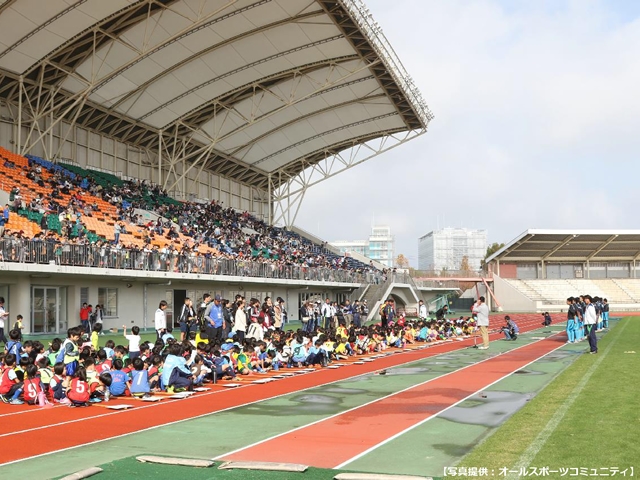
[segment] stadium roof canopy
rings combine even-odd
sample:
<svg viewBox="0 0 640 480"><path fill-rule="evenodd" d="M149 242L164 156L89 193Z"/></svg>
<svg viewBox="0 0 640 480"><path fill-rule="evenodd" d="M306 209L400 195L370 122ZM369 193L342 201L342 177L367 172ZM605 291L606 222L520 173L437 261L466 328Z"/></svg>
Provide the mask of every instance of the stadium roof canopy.
<svg viewBox="0 0 640 480"><path fill-rule="evenodd" d="M526 231L510 242L487 259L487 263L494 261L507 262L587 262L632 261L640 259L640 230L539 230L533 229Z"/></svg>
<svg viewBox="0 0 640 480"><path fill-rule="evenodd" d="M276 187L330 156L378 138L403 132L424 132L432 115L363 3L353 0L0 0L0 97L12 105L20 105L34 120L61 118L143 148L165 150L170 162L188 158L194 166L211 170L260 188ZM39 131L19 146L21 153L43 137Z"/></svg>

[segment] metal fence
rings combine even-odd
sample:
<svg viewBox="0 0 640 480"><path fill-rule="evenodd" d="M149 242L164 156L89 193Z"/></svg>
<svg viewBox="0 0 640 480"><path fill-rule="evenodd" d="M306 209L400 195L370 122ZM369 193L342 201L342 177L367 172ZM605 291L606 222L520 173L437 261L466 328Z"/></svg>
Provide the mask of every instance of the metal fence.
<svg viewBox="0 0 640 480"><path fill-rule="evenodd" d="M191 253L185 254L165 254L157 250L147 251L130 250L113 246L80 245L72 244L57 244L52 242L18 239L1 239L0 244L0 261L21 263L134 270L250 277L354 283L375 283L380 274L371 272L358 272L353 270L281 264L274 262L255 260L229 259Z"/></svg>

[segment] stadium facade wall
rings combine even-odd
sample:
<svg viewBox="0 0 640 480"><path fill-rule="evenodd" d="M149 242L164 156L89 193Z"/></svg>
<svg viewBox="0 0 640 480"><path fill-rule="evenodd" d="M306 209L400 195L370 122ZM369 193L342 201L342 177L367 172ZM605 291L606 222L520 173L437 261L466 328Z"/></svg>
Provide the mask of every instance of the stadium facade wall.
<svg viewBox="0 0 640 480"><path fill-rule="evenodd" d="M69 133L69 122L61 121L54 125L52 136L48 135L39 142L27 153L50 160L56 158L63 162L71 162L83 168L103 170L114 174L124 179L145 179L156 184L160 183L158 164L158 152L123 143L112 138L76 125ZM269 214L269 192L205 170L199 173L200 168L192 168L180 182L168 193L177 200L215 200L240 211L247 211L267 221ZM17 153L17 124L10 120L12 114L4 103L0 103L0 146ZM175 172L169 172L168 161L163 159L162 180L169 179L168 187L175 182L190 165L186 162L178 162L175 166ZM29 129L23 125L21 137L24 141L29 136ZM32 139L37 139L39 135L37 129L32 135ZM45 130L45 122L41 119L41 128Z"/></svg>
<svg viewBox="0 0 640 480"><path fill-rule="evenodd" d="M5 327L7 332L18 314L24 315L24 333L36 333L63 334L69 326L79 325L79 310L83 301L96 306L99 301L99 289L103 289L103 295L111 295L116 314L105 318L103 323L105 329L136 325L153 329L154 314L161 300L167 300L171 307L168 311L171 316L182 304L184 296L190 296L195 302L201 300L203 293L217 294L231 300L239 293L249 298L254 296L262 301L267 294L274 299L283 297L290 319L297 319L300 302L307 299L318 300L328 297L340 301L348 297L350 292L360 285L331 282L288 280L242 277L201 276L196 274L162 273L143 271L124 271L28 264L0 263L0 295L6 298L6 309L10 314L10 320ZM42 305L42 292L44 288L55 297L56 311ZM49 325L57 323L52 332L42 332L42 328L32 328L46 316Z"/></svg>
<svg viewBox="0 0 640 480"><path fill-rule="evenodd" d="M491 270L503 278L528 280L535 279L599 279L616 278L621 279L638 277L634 262L611 261L607 262L513 262L492 262Z"/></svg>

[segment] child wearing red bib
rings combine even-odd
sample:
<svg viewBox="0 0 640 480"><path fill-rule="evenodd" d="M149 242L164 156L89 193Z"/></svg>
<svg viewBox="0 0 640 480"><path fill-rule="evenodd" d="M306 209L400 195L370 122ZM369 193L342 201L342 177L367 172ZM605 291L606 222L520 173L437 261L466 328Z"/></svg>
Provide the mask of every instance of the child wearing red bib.
<svg viewBox="0 0 640 480"><path fill-rule="evenodd" d="M35 364L28 364L26 368L27 379L24 380L23 387L23 397L25 402L31 405L34 405L38 403L39 396L44 397L44 390L40 378L37 376L38 370Z"/></svg>
<svg viewBox="0 0 640 480"><path fill-rule="evenodd" d="M78 367L74 377L72 378L66 391L67 398L71 401L71 405L80 406L86 406L90 398L90 391L86 376L86 372L84 367Z"/></svg>

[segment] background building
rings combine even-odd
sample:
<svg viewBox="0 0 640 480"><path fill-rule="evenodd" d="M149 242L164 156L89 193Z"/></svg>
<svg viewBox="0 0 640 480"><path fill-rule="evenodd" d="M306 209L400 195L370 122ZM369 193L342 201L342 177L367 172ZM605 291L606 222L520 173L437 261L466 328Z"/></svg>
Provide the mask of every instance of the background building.
<svg viewBox="0 0 640 480"><path fill-rule="evenodd" d="M331 242L333 246L339 249L342 254L347 253L356 252L390 267L394 267L394 245L395 241L389 226L373 226L368 240L358 240L346 241L342 240Z"/></svg>
<svg viewBox="0 0 640 480"><path fill-rule="evenodd" d="M470 268L475 271L480 270L482 261L486 255L487 241L487 230L480 230L461 228L444 228L428 233L419 239L418 252L418 269L426 271L456 270L460 269L463 257L468 258Z"/></svg>

